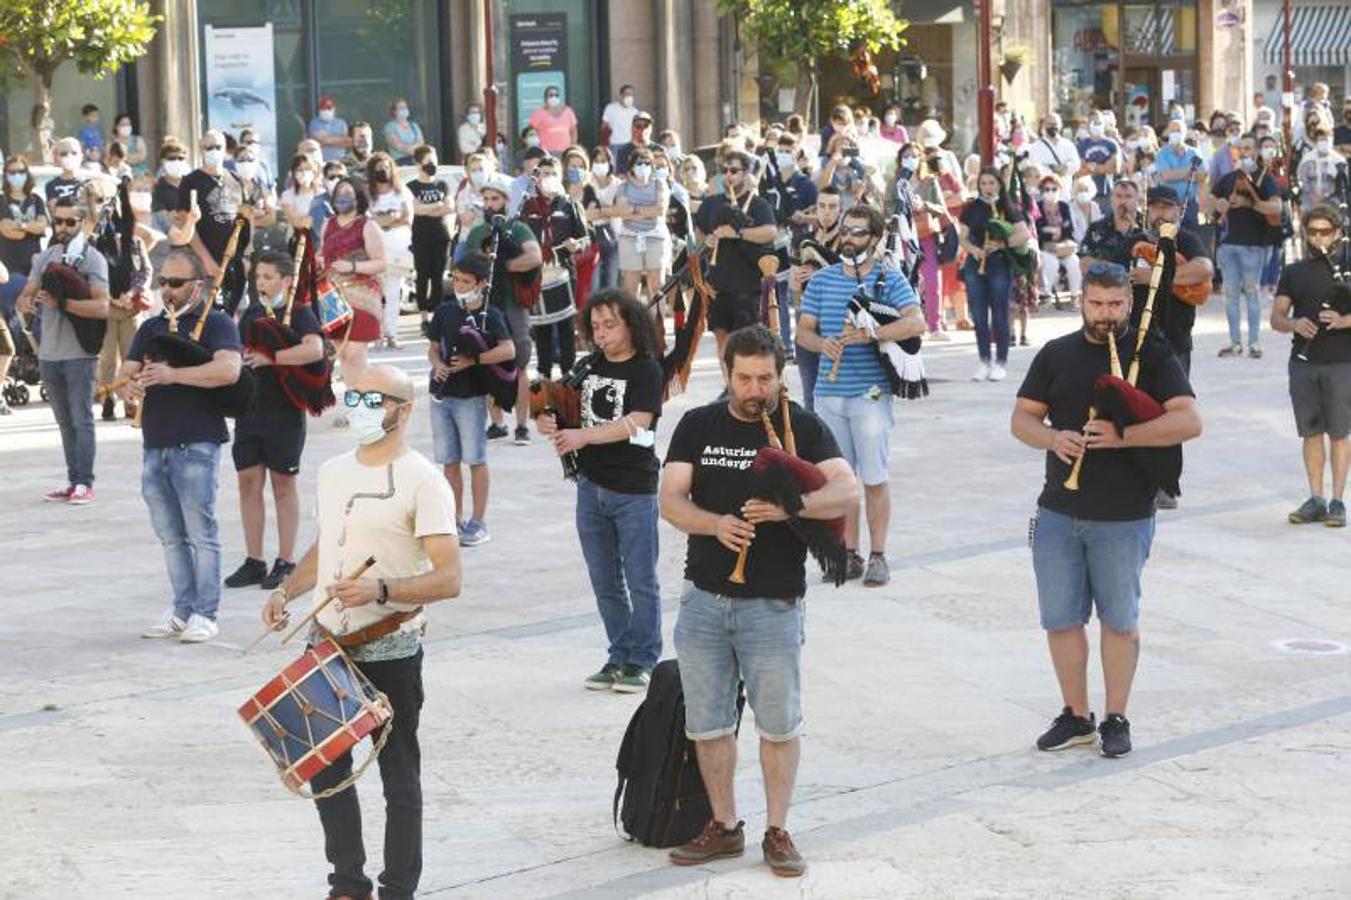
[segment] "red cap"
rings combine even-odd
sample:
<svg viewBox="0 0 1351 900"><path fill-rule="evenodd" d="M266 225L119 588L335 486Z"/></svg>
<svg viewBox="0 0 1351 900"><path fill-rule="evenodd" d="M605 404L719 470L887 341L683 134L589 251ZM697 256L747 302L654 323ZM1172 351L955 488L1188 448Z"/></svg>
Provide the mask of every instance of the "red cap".
<svg viewBox="0 0 1351 900"><path fill-rule="evenodd" d="M331 95L324 95L319 99L318 106L319 109L331 109L336 107L336 104Z"/></svg>

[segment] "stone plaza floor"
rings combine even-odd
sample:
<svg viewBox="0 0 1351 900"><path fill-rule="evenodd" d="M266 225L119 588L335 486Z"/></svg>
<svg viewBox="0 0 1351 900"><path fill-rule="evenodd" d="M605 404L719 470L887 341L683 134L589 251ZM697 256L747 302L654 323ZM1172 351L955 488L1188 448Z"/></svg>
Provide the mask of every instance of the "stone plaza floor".
<svg viewBox="0 0 1351 900"><path fill-rule="evenodd" d="M1008 435L1013 396L1038 344L1077 326L1077 316L1049 313L1033 320L1033 349L1014 349L1007 382L974 384L971 335L927 347L932 397L898 405L892 450L891 584L883 588L810 586L804 668L807 733L790 829L812 869L799 883L774 879L759 859L764 806L749 712L736 788L749 842L745 858L681 870L666 864L665 853L621 841L610 822L615 753L638 697L583 691L580 681L604 660L604 643L573 527L573 492L544 441L490 446L492 542L463 552L464 594L431 610L421 731L425 817L423 896L440 898L623 897L1302 897L1351 897L1351 578L1351 533L1284 521L1307 493L1286 393L1286 338L1267 334L1265 359L1221 360L1223 301L1214 299L1197 325L1194 378L1207 430L1187 451L1180 510L1162 513L1144 584L1142 661L1130 710L1136 751L1111 761L1086 748L1040 755L1031 744L1061 706L1038 621L1026 529L1041 482L1042 458ZM167 605L165 566L139 493L139 434L122 422L98 424L97 503L82 509L42 503L41 494L62 482L60 441L45 403L0 420L0 549L0 850L2 898L320 898L326 890L321 828L311 805L288 794L234 709L299 653L274 641L244 657L240 652L259 630L260 589L226 590L217 640L195 647L136 637ZM681 412L719 392L710 337L688 393L668 404L658 432L662 449ZM302 478L303 509L310 509L316 463L351 446L328 416L312 423ZM663 523L660 565L668 657L685 541ZM243 558L236 491L227 460L218 497L227 573ZM360 783L371 877L379 872L383 812L376 773ZM425 372L424 346L413 342L372 356ZM412 444L431 453L425 390L420 385ZM1097 660L1091 674L1095 709L1102 710ZM306 513L302 546L315 531Z"/></svg>

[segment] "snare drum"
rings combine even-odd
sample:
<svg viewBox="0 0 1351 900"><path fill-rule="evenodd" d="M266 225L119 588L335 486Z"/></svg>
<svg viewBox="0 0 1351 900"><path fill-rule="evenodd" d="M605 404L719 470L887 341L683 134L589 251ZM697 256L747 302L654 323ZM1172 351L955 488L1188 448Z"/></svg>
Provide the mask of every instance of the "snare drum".
<svg viewBox="0 0 1351 900"><path fill-rule="evenodd" d="M539 297L530 312L529 319L531 327L551 325L565 320L575 315L576 311L570 275L566 267L546 266L543 271L542 286Z"/></svg>
<svg viewBox="0 0 1351 900"><path fill-rule="evenodd" d="M238 713L272 759L285 786L295 792L360 742L363 738L392 719L392 709L386 696L377 692L331 637L312 646L240 707ZM354 775L353 782L378 753L379 745Z"/></svg>
<svg viewBox="0 0 1351 900"><path fill-rule="evenodd" d="M353 318L353 311L336 284L326 277L322 277L318 281L316 289L318 309L321 329L325 334L331 336L342 331Z"/></svg>

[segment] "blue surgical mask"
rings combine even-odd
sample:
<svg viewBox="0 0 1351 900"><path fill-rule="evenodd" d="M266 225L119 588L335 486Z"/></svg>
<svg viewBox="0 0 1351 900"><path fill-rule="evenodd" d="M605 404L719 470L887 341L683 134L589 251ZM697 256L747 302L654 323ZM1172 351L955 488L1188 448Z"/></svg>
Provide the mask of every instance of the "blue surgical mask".
<svg viewBox="0 0 1351 900"><path fill-rule="evenodd" d="M206 166L216 168L222 164L225 155L223 149L211 149L203 152L203 161Z"/></svg>
<svg viewBox="0 0 1351 900"><path fill-rule="evenodd" d="M652 167L646 164L639 164L632 167L632 172L637 179L641 180L645 180L651 175Z"/></svg>
<svg viewBox="0 0 1351 900"><path fill-rule="evenodd" d="M27 173L23 172L13 172L7 175L7 181L10 186L16 189L22 188L26 182L28 177Z"/></svg>
<svg viewBox="0 0 1351 900"><path fill-rule="evenodd" d="M658 180L665 180L669 178L670 174L669 168L665 167L658 167L654 169L654 177Z"/></svg>
<svg viewBox="0 0 1351 900"><path fill-rule="evenodd" d="M481 188L487 179L487 172L483 170L476 170L470 173L470 180L476 188Z"/></svg>
<svg viewBox="0 0 1351 900"><path fill-rule="evenodd" d="M336 212L342 214L354 211L357 207L356 198L347 194L333 198L333 207Z"/></svg>
<svg viewBox="0 0 1351 900"><path fill-rule="evenodd" d="M359 445L369 445L377 442L385 437L393 428L387 430L385 426L386 409L382 407L372 409L363 402L348 411L349 426L352 435Z"/></svg>
<svg viewBox="0 0 1351 900"><path fill-rule="evenodd" d="M779 151L775 153L775 158L778 168L786 170L792 167L793 163L793 156L791 152Z"/></svg>
<svg viewBox="0 0 1351 900"><path fill-rule="evenodd" d="M569 167L566 172L566 178L569 184L575 184L581 183L583 179L583 171L581 168L573 167Z"/></svg>
<svg viewBox="0 0 1351 900"><path fill-rule="evenodd" d="M477 112L471 112L467 114L466 119L467 123L476 127L481 121L481 114Z"/></svg>

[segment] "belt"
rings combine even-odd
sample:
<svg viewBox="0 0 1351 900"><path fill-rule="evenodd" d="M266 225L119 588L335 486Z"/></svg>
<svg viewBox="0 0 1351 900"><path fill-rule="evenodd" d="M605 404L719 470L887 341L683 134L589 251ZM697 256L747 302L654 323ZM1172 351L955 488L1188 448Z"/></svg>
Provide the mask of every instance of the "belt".
<svg viewBox="0 0 1351 900"><path fill-rule="evenodd" d="M340 635L332 635L333 639L342 647L349 648L360 646L374 641L393 633L399 629L403 623L417 616L419 611L407 611L394 613L366 627L351 633Z"/></svg>

